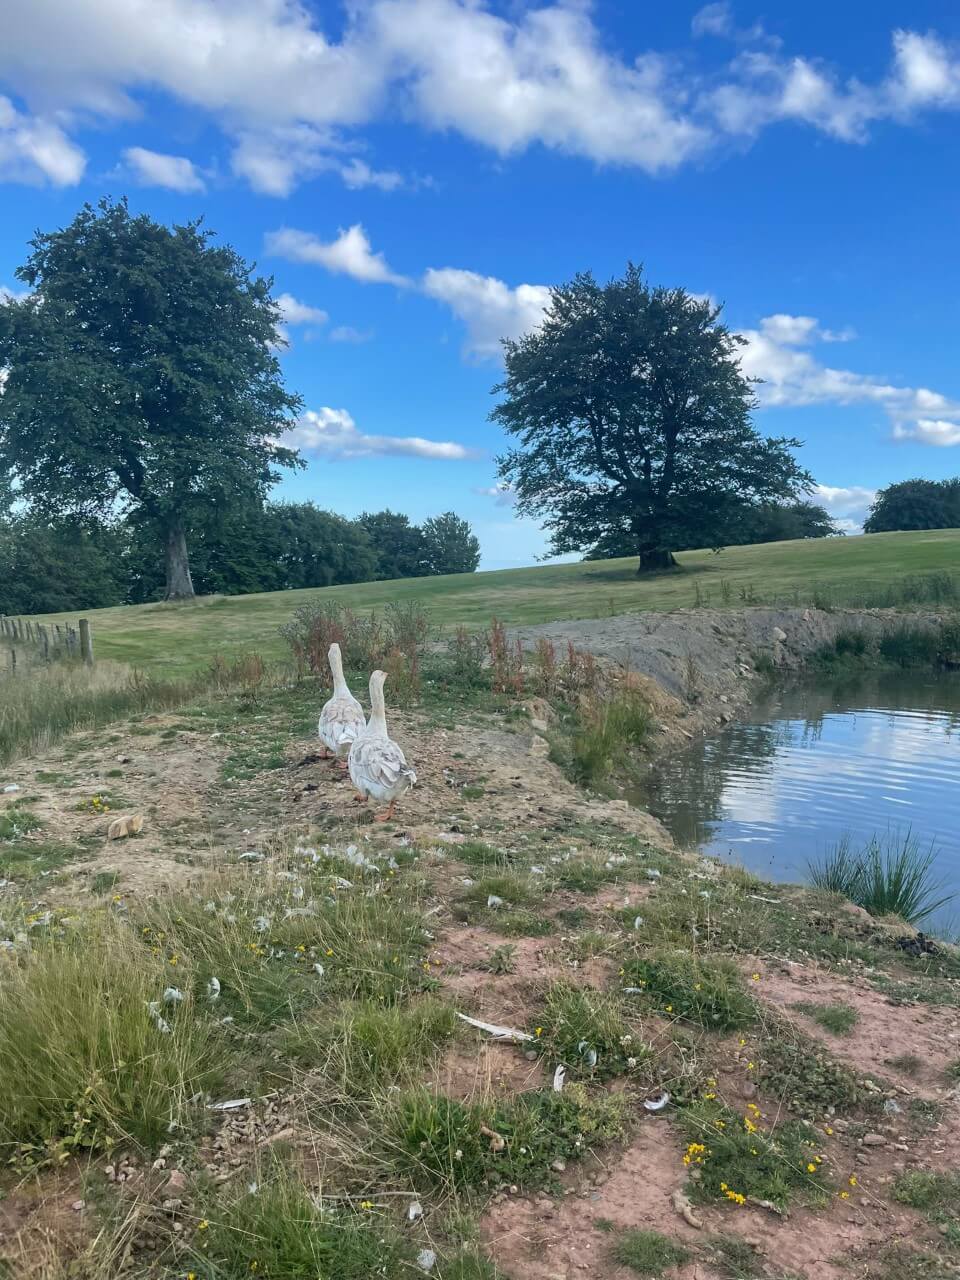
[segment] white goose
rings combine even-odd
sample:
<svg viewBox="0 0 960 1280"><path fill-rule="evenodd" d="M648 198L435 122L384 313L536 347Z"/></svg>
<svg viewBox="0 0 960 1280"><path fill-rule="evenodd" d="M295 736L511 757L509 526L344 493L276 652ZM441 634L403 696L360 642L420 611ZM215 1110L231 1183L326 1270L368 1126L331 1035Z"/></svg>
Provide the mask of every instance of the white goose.
<svg viewBox="0 0 960 1280"><path fill-rule="evenodd" d="M385 813L375 815L375 820L386 821L392 817L397 799L416 782L416 773L408 765L401 749L389 736L387 731L383 690L386 674L379 670L373 672L370 679L371 714L366 727L355 739L349 751L348 766L351 779L362 799L371 798L380 803L389 802Z"/></svg>
<svg viewBox="0 0 960 1280"><path fill-rule="evenodd" d="M344 678L340 646L334 642L328 650L328 659L334 682L333 695L322 708L318 726L318 734L323 746L338 759L343 759L348 753L353 742L366 725L364 713L360 703L351 693Z"/></svg>

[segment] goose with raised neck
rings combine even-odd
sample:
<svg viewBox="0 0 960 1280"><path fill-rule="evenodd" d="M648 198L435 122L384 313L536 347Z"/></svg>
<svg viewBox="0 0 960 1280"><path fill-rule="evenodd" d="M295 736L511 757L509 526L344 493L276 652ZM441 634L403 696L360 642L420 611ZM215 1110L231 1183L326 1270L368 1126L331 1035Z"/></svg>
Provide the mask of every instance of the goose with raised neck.
<svg viewBox="0 0 960 1280"><path fill-rule="evenodd" d="M348 760L350 776L362 800L372 799L388 806L385 812L375 814L375 820L384 821L392 817L396 803L400 796L416 783L416 773L409 765L400 746L390 738L387 730L383 686L387 675L379 670L372 673L369 686L371 709L370 718L365 731L357 736L350 749Z"/></svg>
<svg viewBox="0 0 960 1280"><path fill-rule="evenodd" d="M354 739L366 728L366 722L361 704L351 693L344 676L341 651L338 643L332 643L328 651L328 660L333 679L333 693L322 709L318 725L318 734L324 747L337 759L342 760L347 756Z"/></svg>

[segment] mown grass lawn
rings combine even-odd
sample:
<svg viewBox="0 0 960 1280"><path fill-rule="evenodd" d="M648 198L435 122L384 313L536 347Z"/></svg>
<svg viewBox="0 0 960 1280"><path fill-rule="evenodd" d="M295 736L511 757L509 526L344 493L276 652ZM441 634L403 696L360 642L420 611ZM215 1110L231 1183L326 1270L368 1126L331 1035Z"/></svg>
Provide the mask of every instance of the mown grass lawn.
<svg viewBox="0 0 960 1280"><path fill-rule="evenodd" d="M98 656L151 668L185 671L206 664L214 654L256 650L269 659L286 653L277 631L297 607L321 597L339 600L356 609L381 608L391 601L422 601L435 623L447 626L487 624L493 615L510 625L603 616L614 613L672 609L705 604L719 606L772 602L812 602L820 590L851 603L906 576L960 570L960 530L940 530L778 543L680 553L681 570L638 579L635 559L580 563L232 597L205 597L189 605L156 604L89 611ZM79 615L51 615L53 621Z"/></svg>

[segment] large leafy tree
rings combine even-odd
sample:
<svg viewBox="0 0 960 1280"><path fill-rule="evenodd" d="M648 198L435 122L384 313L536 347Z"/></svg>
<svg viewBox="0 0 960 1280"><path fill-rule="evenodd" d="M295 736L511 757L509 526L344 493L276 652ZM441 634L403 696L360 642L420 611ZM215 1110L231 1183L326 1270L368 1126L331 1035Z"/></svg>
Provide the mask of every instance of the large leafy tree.
<svg viewBox="0 0 960 1280"><path fill-rule="evenodd" d="M678 547L720 545L737 510L748 504L792 499L810 487L811 479L792 456L798 440L763 438L752 425L753 389L737 361L741 339L719 321L720 308L681 289L651 288L637 266L629 265L624 277L600 286L588 272L553 290L542 325L517 341L504 341L506 377L494 390L503 397L491 414L520 444L500 459L500 474L516 491L518 513L544 519L555 554L592 548L615 532L627 536L643 570L668 567Z"/></svg>
<svg viewBox="0 0 960 1280"><path fill-rule="evenodd" d="M362 513L357 521L367 534L377 558L376 579L392 579L421 576L425 573L423 535L419 527L411 523L409 516L386 509L380 512Z"/></svg>
<svg viewBox="0 0 960 1280"><path fill-rule="evenodd" d="M915 530L960 527L960 478L938 481L931 481L917 478L895 483L879 491L864 525L865 532L872 533L902 530Z"/></svg>
<svg viewBox="0 0 960 1280"><path fill-rule="evenodd" d="M181 599L193 596L186 537L190 525L201 525L242 502L258 501L279 477L278 467L297 465L298 455L275 441L301 406L284 388L275 349L279 309L270 296L271 281L257 276L231 247L216 244L199 222L168 228L143 215L133 216L124 200L84 207L68 227L34 237L28 260L15 274L32 289L25 299L0 307L0 365L8 370L0 405L0 469L12 472L18 496L39 513L72 513L85 516L128 511L163 538L166 598Z"/></svg>
<svg viewBox="0 0 960 1280"><path fill-rule="evenodd" d="M476 571L480 560L480 542L473 533L469 522L452 512L448 512L427 519L422 526L425 571L430 574L450 574Z"/></svg>
<svg viewBox="0 0 960 1280"><path fill-rule="evenodd" d="M8 520L0 519L0 614L29 614L102 607L126 602L129 540L127 529L121 525L108 526L75 518L47 520L22 511Z"/></svg>

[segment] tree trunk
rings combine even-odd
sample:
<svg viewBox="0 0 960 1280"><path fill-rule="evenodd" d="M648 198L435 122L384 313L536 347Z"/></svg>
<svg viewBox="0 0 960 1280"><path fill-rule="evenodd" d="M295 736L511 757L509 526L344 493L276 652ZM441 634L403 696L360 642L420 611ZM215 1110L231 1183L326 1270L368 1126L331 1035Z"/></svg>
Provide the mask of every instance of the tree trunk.
<svg viewBox="0 0 960 1280"><path fill-rule="evenodd" d="M165 555L166 585L165 600L182 600L193 599L195 595L191 577L185 533L182 523L178 520L172 520L167 529Z"/></svg>
<svg viewBox="0 0 960 1280"><path fill-rule="evenodd" d="M668 548L644 547L639 551L640 561L637 572L639 576L653 571L675 568L678 564L673 554Z"/></svg>

